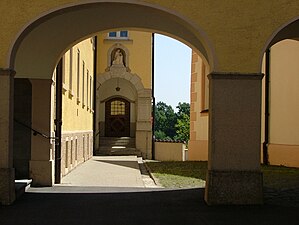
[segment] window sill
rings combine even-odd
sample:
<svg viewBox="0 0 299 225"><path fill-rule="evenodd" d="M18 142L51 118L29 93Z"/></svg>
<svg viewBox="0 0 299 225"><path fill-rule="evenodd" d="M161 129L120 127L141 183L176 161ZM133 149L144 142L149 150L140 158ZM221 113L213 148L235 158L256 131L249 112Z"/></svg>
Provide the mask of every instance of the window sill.
<svg viewBox="0 0 299 225"><path fill-rule="evenodd" d="M201 113L208 113L209 111L209 109L205 109L200 112Z"/></svg>
<svg viewBox="0 0 299 225"><path fill-rule="evenodd" d="M74 94L72 90L69 90L69 97L72 98L73 98Z"/></svg>
<svg viewBox="0 0 299 225"><path fill-rule="evenodd" d="M204 109L206 110L202 110L200 113L201 115L206 116L209 114L209 109Z"/></svg>
<svg viewBox="0 0 299 225"><path fill-rule="evenodd" d="M104 43L109 43L117 41L118 42L122 42L133 43L133 40L131 39L117 38L106 38L105 40L104 38Z"/></svg>
<svg viewBox="0 0 299 225"><path fill-rule="evenodd" d="M62 91L64 95L67 91L67 87L64 83L62 86Z"/></svg>

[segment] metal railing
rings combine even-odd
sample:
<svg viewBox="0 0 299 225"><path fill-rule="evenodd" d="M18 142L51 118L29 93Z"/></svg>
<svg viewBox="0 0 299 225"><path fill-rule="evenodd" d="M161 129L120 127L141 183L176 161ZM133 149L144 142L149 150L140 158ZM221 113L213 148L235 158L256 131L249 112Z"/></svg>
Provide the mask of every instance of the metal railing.
<svg viewBox="0 0 299 225"><path fill-rule="evenodd" d="M44 138L52 140L52 139L56 140L59 138L55 137L52 137L45 134L35 129L28 125L23 122L20 121L16 119L14 119L14 123L15 122L23 126L32 131L34 136L40 135L41 136Z"/></svg>

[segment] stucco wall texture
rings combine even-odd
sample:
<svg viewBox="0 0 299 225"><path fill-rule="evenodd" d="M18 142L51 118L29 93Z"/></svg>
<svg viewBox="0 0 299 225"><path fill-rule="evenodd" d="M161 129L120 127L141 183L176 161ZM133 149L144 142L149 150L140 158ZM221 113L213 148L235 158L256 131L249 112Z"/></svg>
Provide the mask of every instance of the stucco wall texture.
<svg viewBox="0 0 299 225"><path fill-rule="evenodd" d="M109 4L126 4L126 13L128 17L133 16L134 12L130 13L132 7L138 5L142 5L144 11L138 12L139 23L146 29L148 25L149 18L143 16L146 11L152 9L158 9L158 13L167 15L173 23L174 26L168 31L170 36L176 33L176 18L181 19L186 22L183 26L190 31L199 42L206 48L208 57L214 71L231 72L244 72L249 73L260 72L261 67L262 55L271 38L280 28L298 18L299 3L296 1L279 0L275 1L268 0L264 1L252 0L254 1L219 1L189 0L187 5L184 1L176 0L131 0L118 2L116 1L104 1L55 0L39 1L35 0L27 1L18 0L14 1L5 0L0 2L0 12L3 16L1 20L1 27L3 32L1 32L0 55L0 67L4 68L8 68L12 49L16 40L22 31L30 24L43 16L60 9L83 4L87 5L91 3L96 3L105 7ZM157 29L163 31L163 20ZM191 40L183 40L191 45ZM105 21L99 21L99 23L105 23ZM80 23L77 28L80 29Z"/></svg>

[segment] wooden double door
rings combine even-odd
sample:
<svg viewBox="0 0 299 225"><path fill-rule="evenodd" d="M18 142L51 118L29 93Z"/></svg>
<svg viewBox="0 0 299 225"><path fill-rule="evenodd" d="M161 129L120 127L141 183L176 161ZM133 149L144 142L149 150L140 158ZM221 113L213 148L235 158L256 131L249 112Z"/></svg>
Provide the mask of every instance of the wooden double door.
<svg viewBox="0 0 299 225"><path fill-rule="evenodd" d="M122 98L114 98L110 100L108 100L105 104L105 136L108 137L129 137L130 135L130 102Z"/></svg>

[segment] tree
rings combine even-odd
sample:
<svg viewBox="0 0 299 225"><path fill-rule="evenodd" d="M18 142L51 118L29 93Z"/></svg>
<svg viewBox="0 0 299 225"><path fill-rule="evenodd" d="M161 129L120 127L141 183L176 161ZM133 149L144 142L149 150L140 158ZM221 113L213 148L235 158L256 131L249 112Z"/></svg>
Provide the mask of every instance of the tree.
<svg viewBox="0 0 299 225"><path fill-rule="evenodd" d="M184 114L188 114L186 115L190 116L190 104L188 103L182 102L184 103L179 102L178 104L179 105L175 107L179 110L178 111L177 114L178 118L182 118L180 117Z"/></svg>
<svg viewBox="0 0 299 225"><path fill-rule="evenodd" d="M155 136L155 139L158 140L171 140L173 139L168 136L166 136L166 135L163 131L159 130L154 132Z"/></svg>
<svg viewBox="0 0 299 225"><path fill-rule="evenodd" d="M157 131L163 132L165 135L166 138L167 136L172 139L176 134L175 126L177 119L176 115L172 107L163 102L158 102L155 107L155 135ZM163 133L159 133L160 135Z"/></svg>
<svg viewBox="0 0 299 225"><path fill-rule="evenodd" d="M178 111L179 112L175 113L172 107L163 102L158 102L155 107L155 129L154 133L156 139L167 140L180 140L188 142L189 138L190 126L190 103L179 103L177 107Z"/></svg>
<svg viewBox="0 0 299 225"><path fill-rule="evenodd" d="M179 140L183 141L188 142L190 138L190 116L187 114L182 114L181 118L177 119L177 122L175 126L176 130L176 134L177 133L174 138L175 140Z"/></svg>
<svg viewBox="0 0 299 225"><path fill-rule="evenodd" d="M176 130L176 134L174 137L175 140L179 140L187 142L189 141L190 133L190 104L185 102L183 103L179 102L178 106L176 108L178 109L177 116L177 121L175 126Z"/></svg>

